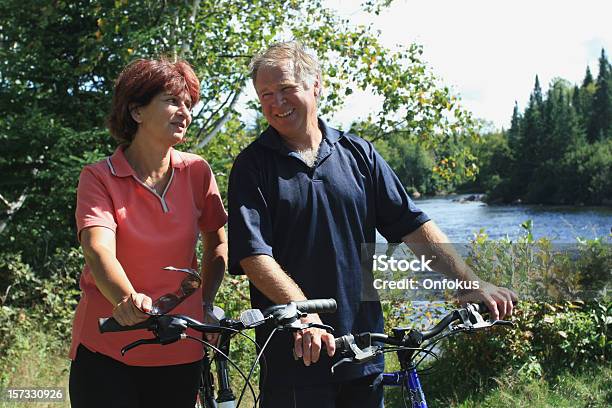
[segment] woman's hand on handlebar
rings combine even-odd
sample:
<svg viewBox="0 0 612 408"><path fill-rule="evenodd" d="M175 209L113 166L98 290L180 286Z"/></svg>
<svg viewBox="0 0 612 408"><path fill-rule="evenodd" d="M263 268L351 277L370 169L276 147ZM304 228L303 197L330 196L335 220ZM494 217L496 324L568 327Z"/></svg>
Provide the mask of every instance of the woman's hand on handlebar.
<svg viewBox="0 0 612 408"><path fill-rule="evenodd" d="M204 317L203 322L214 325L219 325L219 320L214 315L212 307L204 306ZM220 333L205 333L204 338L206 341L214 346L218 346L219 336L220 338Z"/></svg>
<svg viewBox="0 0 612 408"><path fill-rule="evenodd" d="M459 299L462 305L469 302L474 303L483 302L489 310L491 319L494 320L504 319L504 317L512 315L513 307L513 303L518 302L518 296L511 290L503 287L499 287L484 281L479 281L479 289L465 291L459 295Z"/></svg>
<svg viewBox="0 0 612 408"><path fill-rule="evenodd" d="M133 293L132 294L124 296L120 302L113 309L112 317L122 326L130 326L141 322L150 317L144 312L150 312L152 305L152 299L144 293Z"/></svg>
<svg viewBox="0 0 612 408"><path fill-rule="evenodd" d="M308 366L312 363L316 363L319 359L322 346L324 343L329 357L333 356L335 352L335 338L332 334L323 329L312 327L294 333L294 356L297 358L302 358L305 365ZM309 314L300 320L303 324L314 323L322 324L318 314Z"/></svg>

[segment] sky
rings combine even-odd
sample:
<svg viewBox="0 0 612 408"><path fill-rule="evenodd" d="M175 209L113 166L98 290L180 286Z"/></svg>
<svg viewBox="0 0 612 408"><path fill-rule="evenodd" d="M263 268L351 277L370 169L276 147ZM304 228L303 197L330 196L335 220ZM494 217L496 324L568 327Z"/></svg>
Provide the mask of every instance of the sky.
<svg viewBox="0 0 612 408"><path fill-rule="evenodd" d="M399 43L406 45L415 42L423 46L423 58L442 84L450 86L454 94L460 96L465 107L473 112L474 116L492 122L494 128L508 128L515 100L521 111L525 108L538 73L544 92L553 78L560 77L575 83L581 83L588 63L595 77L598 70L597 61L603 46L609 59L612 51L612 0L514 0L510 1L490 0L396 0L377 17L359 11L361 0L328 0L324 3L355 24L370 24L381 30L380 41L391 49ZM376 99L357 92L354 97L347 100L344 109L335 114L331 123L344 129L358 116L364 117L376 108Z"/></svg>

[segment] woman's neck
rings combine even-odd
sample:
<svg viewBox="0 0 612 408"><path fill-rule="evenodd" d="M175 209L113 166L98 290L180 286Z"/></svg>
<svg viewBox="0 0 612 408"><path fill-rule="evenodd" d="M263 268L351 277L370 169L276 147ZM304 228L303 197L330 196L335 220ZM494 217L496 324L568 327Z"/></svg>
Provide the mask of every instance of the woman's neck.
<svg viewBox="0 0 612 408"><path fill-rule="evenodd" d="M139 142L140 138L135 138L132 142L124 151L127 160L138 176L145 181L146 178L157 179L163 177L169 169L170 163L170 147L166 146L162 147L158 147Z"/></svg>

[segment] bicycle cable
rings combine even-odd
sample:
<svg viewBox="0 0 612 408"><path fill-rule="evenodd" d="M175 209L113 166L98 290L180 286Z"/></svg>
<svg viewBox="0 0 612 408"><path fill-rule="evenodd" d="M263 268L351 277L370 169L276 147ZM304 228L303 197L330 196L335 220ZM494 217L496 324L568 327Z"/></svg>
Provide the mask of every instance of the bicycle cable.
<svg viewBox="0 0 612 408"><path fill-rule="evenodd" d="M252 386L249 381L249 379L244 373L238 366L238 365L231 360L228 355L221 351L220 349L206 341L186 334L186 338L190 339L195 340L209 347L222 356L238 371L241 376L245 381L245 385L243 388L243 392L245 391L247 386L248 386L254 398L256 398L255 392Z"/></svg>
<svg viewBox="0 0 612 408"><path fill-rule="evenodd" d="M424 354L429 355L433 356L436 361L439 359L438 355L434 352L425 348L413 348L395 347L391 347L389 348L385 348L383 352L385 353L389 352L393 352L409 350L416 350L418 355L418 353L426 353ZM420 371L417 371L418 374L425 373L426 373L432 369L428 368L427 368ZM421 360L419 360L419 363L415 364L415 368L417 367Z"/></svg>
<svg viewBox="0 0 612 408"><path fill-rule="evenodd" d="M431 353L431 349L439 342L445 338L465 331L467 330L455 330L457 331L452 331L442 335L438 337L431 342L425 347L424 346L423 351L426 351ZM418 367L421 363L427 356L429 354L425 354L415 365L415 367Z"/></svg>
<svg viewBox="0 0 612 408"><path fill-rule="evenodd" d="M262 382L264 381L267 376L268 365L267 364L267 359L265 355L262 355L262 360L261 358L263 368L262 377ZM250 341L255 345L256 352L260 353L259 352L261 349L260 345L251 337L247 335L240 331L238 334L246 338ZM260 373L262 369L260 367Z"/></svg>
<svg viewBox="0 0 612 408"><path fill-rule="evenodd" d="M267 346L271 340L274 334L277 332L278 328L274 327L263 346L262 346L258 355L255 361L251 367L248 378L250 379L257 365ZM246 383L242 390L236 406L238 407L243 397L243 395L246 389ZM260 397L254 395L255 402L253 403L255 408L257 404ZM262 388L263 384L260 384L260 388Z"/></svg>
<svg viewBox="0 0 612 408"><path fill-rule="evenodd" d="M263 367L263 372L261 372L262 368L260 368L261 377L262 379L262 383L265 382L265 378L267 377L267 372L268 368L267 361L265 354L261 354L261 359ZM234 333L234 335L238 334L246 338L254 344L257 352L259 353L262 349L260 345L251 337L247 335L240 331L238 333ZM255 396L257 397L254 396L255 401L255 405L256 405L259 399L259 395ZM257 360L256 360L254 364L257 364ZM249 376L250 378L250 373Z"/></svg>
<svg viewBox="0 0 612 408"><path fill-rule="evenodd" d="M401 388L402 400L404 407L404 408L408 408L407 404L406 403L406 397L405 392L406 390L404 382L402 382L400 388ZM412 402L411 400L410 402Z"/></svg>

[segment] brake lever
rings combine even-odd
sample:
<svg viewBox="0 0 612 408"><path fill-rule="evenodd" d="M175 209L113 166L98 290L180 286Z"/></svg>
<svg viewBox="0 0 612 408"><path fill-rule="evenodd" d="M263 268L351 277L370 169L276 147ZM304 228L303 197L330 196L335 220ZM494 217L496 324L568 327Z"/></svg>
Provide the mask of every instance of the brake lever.
<svg viewBox="0 0 612 408"><path fill-rule="evenodd" d="M512 326L515 326L515 323L511 321L503 320L495 320L491 322L491 325Z"/></svg>
<svg viewBox="0 0 612 408"><path fill-rule="evenodd" d="M355 363L359 364L367 362L371 360L377 356L382 349L378 346L369 346L361 350L353 341L347 344L354 356L348 357L343 358L337 362L331 367L331 372L333 376L335 368L343 364L350 363Z"/></svg>
<svg viewBox="0 0 612 408"><path fill-rule="evenodd" d="M450 325L451 330L455 331L457 330L468 331L472 331L485 328L492 326L490 322L485 321L481 314L478 312L478 308L475 305L469 304L463 309L459 309L455 311L461 323L454 325Z"/></svg>
<svg viewBox="0 0 612 408"><path fill-rule="evenodd" d="M121 354L123 357L126 353L126 352L136 347L147 344L160 344L160 341L156 338L152 338L154 339L140 339L127 345L121 349Z"/></svg>
<svg viewBox="0 0 612 408"><path fill-rule="evenodd" d="M330 326L325 324L313 323L307 323L305 328L309 328L313 327L314 328L318 328L326 330L328 333L332 333L334 332L334 328Z"/></svg>
<svg viewBox="0 0 612 408"><path fill-rule="evenodd" d="M323 329L332 334L334 331L333 327L324 324L314 323L308 323L304 324L296 320L292 322L284 325L279 328L279 330L284 331L292 331L290 332L298 331L310 328L318 328Z"/></svg>

